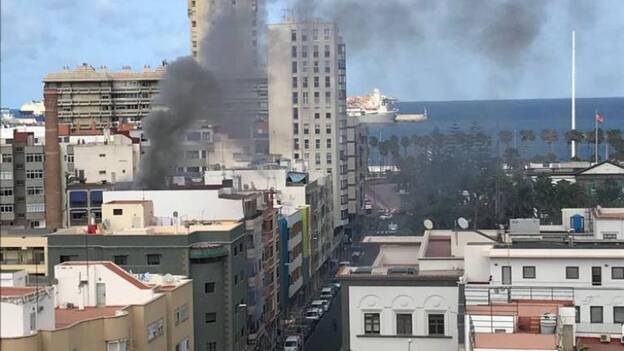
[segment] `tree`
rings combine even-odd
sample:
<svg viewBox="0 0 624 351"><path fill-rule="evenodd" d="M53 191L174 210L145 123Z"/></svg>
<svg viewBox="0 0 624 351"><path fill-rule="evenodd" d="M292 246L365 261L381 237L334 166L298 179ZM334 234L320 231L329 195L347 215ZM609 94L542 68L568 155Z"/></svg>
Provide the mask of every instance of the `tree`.
<svg viewBox="0 0 624 351"><path fill-rule="evenodd" d="M499 141L505 145L505 149L507 149L509 148L509 144L513 141L513 136L514 138L513 132L508 130L501 130L498 134Z"/></svg>
<svg viewBox="0 0 624 351"><path fill-rule="evenodd" d="M552 129L543 129L541 133L541 139L549 145L550 150L550 154L554 154L553 145L557 140L558 142L558 134L556 130Z"/></svg>
<svg viewBox="0 0 624 351"><path fill-rule="evenodd" d="M609 129L606 133L606 138L608 143L610 147L614 152L610 152L609 156L613 159L617 159L624 160L624 140L622 136L622 131L619 129Z"/></svg>
<svg viewBox="0 0 624 351"><path fill-rule="evenodd" d="M369 144L372 149L377 149L379 146L379 140L378 138L374 136L370 136L369 139Z"/></svg>
<svg viewBox="0 0 624 351"><path fill-rule="evenodd" d="M407 157L407 150L411 143L411 141L409 137L407 136L402 136L400 140L400 143L404 150L404 157Z"/></svg>
<svg viewBox="0 0 624 351"><path fill-rule="evenodd" d="M577 158L578 158L578 154L577 153L578 149L578 145L582 143L584 139L585 136L581 131L574 129L567 132L566 131L565 137L566 141L570 146L570 148L573 141L575 142L575 148L574 152Z"/></svg>
<svg viewBox="0 0 624 351"><path fill-rule="evenodd" d="M528 144L533 142L536 138L535 133L533 130L529 129L524 129L520 131L520 138L523 145L523 148L525 152L525 154L528 153Z"/></svg>

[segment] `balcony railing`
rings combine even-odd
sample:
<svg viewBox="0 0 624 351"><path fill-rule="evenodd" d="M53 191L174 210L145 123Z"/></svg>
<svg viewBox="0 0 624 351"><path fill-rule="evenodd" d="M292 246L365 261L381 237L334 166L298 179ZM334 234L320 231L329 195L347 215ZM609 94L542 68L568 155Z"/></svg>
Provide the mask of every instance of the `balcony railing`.
<svg viewBox="0 0 624 351"><path fill-rule="evenodd" d="M467 305L472 305L498 303L510 303L519 300L542 300L565 301L574 301L574 288L560 287L538 287L499 286L481 285L466 285L465 290L465 299Z"/></svg>

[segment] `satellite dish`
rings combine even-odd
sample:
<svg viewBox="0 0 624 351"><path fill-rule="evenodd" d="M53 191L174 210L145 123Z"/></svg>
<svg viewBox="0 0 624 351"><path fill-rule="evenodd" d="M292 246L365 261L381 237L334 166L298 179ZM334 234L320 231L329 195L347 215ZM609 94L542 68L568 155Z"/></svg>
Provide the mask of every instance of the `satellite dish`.
<svg viewBox="0 0 624 351"><path fill-rule="evenodd" d="M465 230L469 228L469 223L467 219L463 217L459 217L457 220L457 225L463 230Z"/></svg>
<svg viewBox="0 0 624 351"><path fill-rule="evenodd" d="M433 221L429 220L431 219L425 219L423 223L424 227L428 230L432 230L434 227Z"/></svg>

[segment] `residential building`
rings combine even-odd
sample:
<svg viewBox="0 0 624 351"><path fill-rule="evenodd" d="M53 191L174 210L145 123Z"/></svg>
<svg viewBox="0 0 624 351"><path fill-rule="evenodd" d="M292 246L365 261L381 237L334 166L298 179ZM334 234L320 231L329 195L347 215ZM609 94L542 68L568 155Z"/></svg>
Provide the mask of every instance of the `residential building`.
<svg viewBox="0 0 624 351"><path fill-rule="evenodd" d="M16 269L10 270L4 270L4 269L0 271L0 286L13 287L25 287L27 283L27 278L28 276L25 270L20 270Z"/></svg>
<svg viewBox="0 0 624 351"><path fill-rule="evenodd" d="M13 136L9 139L1 139L0 144L0 225L4 227L41 228L46 226L45 218L44 189L44 147L32 132L23 132L13 129Z"/></svg>
<svg viewBox="0 0 624 351"><path fill-rule="evenodd" d="M68 145L68 149L72 149L74 172L76 179L81 182L90 183L102 183L133 182L138 170L140 153L139 144L133 144L132 139L122 134L109 135L105 133L105 138L103 142L84 143L73 145Z"/></svg>
<svg viewBox="0 0 624 351"><path fill-rule="evenodd" d="M278 221L280 236L281 270L282 274L280 275L281 281L280 301L286 316L289 316L289 310L294 306L302 306L307 302L306 297L305 288L309 282L309 274L304 274L304 272L309 265L310 247L308 227L305 220L309 211L309 206L301 206L294 210L286 208L282 209L282 212Z"/></svg>
<svg viewBox="0 0 624 351"><path fill-rule="evenodd" d="M545 176L550 177L554 184L563 180L573 183L577 183L583 187L589 195L594 193L598 187L608 180L613 182L624 190L624 165L615 161L604 161L599 163L595 163L578 161L579 162L571 162L549 163L544 164L538 163L531 163L526 166L526 173L534 179L540 176Z"/></svg>
<svg viewBox="0 0 624 351"><path fill-rule="evenodd" d="M193 313L195 317L194 336L196 349L233 350L244 350L247 344L247 290L245 245L246 237L244 224L240 219L191 221L182 207L177 217L170 208L166 208L167 217L158 218L162 202L158 200L109 200L104 192L103 222L95 227L88 227L94 234L87 234L86 227L73 227L48 235L48 266L52 267L57 264L69 261L83 261L87 260L112 261L121 267L134 273L154 273L183 275L193 279ZM178 199L184 199L187 209L210 200L204 197L201 201L184 191ZM153 205L154 219L142 214L137 220L134 214L147 213ZM131 223L130 227L114 231L110 228L121 228L117 223ZM214 218L234 218L230 216L221 217L217 214ZM163 193L162 198L167 200L167 195ZM227 214L228 208L220 214ZM164 225L153 225L157 223L167 223Z"/></svg>
<svg viewBox="0 0 624 351"><path fill-rule="evenodd" d="M48 256L47 239L45 235L50 232L42 229L23 230L19 229L3 228L0 234L0 264L3 270L22 270L27 273L29 281L37 281L48 275L48 271L47 260Z"/></svg>
<svg viewBox="0 0 624 351"><path fill-rule="evenodd" d="M333 214L332 179L330 175L315 171L305 172L291 171L286 168L276 169L257 169L214 171L205 173L205 184L220 184L225 181L231 181L233 188L243 190L261 189L274 191L277 204L282 207L282 213L289 213L301 206L309 206L308 210L304 211L306 224L309 236L302 240L309 243L309 262L305 255L303 260L304 282L310 277L310 284L305 288L314 290L320 282L320 274L327 269L330 258L335 257L337 249L342 243L342 236L339 231L334 229Z"/></svg>
<svg viewBox="0 0 624 351"><path fill-rule="evenodd" d="M268 84L270 153L292 160L304 160L308 170L320 171L332 175L334 228L348 224L348 175L346 151L347 133L346 102L346 50L335 23L328 23L315 20L298 20L291 19L284 23L268 25Z"/></svg>
<svg viewBox="0 0 624 351"><path fill-rule="evenodd" d="M165 64L153 70L146 66L143 71L133 71L128 67L124 67L121 71L113 72L104 67L96 69L86 63L73 69L65 68L61 71L47 74L44 78L44 102L46 114L45 125L46 129L45 140L45 159L46 211L46 227L54 229L63 227L63 207L65 165L69 160L64 160L59 138L64 128L78 134L82 132L102 133L104 128L114 128L128 122L140 124L142 119L150 112L152 98L159 92L158 84L165 71Z"/></svg>
<svg viewBox="0 0 624 351"><path fill-rule="evenodd" d="M176 211L178 216L186 221L199 223L217 219L228 219L243 222L245 226L245 241L243 249L247 257L245 276L248 282L246 305L248 328L248 343L257 348L274 348L277 319L280 313L279 296L280 241L277 225L277 211L274 207L271 193L267 191L232 188L231 181L219 181L209 189L146 191L110 191L104 193L105 201L115 203L131 202L140 199L150 200L154 202L153 215L160 224L168 224L176 221L172 214Z"/></svg>
<svg viewBox="0 0 624 351"><path fill-rule="evenodd" d="M368 126L364 123L360 123L358 118L351 117L347 117L346 158L348 189L348 210L349 216L352 220L359 214L361 214L364 207L364 196L365 192L364 188L365 180L368 174Z"/></svg>
<svg viewBox="0 0 624 351"><path fill-rule="evenodd" d="M52 287L34 288L0 287L0 294L2 301L2 338L0 342L2 349L43 351L52 350L96 349L109 350L190 350L194 348L192 281L182 276L163 275L132 275L110 261L84 261L80 262L65 262L54 267L57 284Z"/></svg>

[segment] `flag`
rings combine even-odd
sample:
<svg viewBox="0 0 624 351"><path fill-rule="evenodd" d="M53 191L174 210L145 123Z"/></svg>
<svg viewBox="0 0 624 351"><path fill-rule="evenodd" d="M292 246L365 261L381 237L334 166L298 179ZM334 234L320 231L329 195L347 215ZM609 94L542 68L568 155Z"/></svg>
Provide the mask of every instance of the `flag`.
<svg viewBox="0 0 624 351"><path fill-rule="evenodd" d="M597 112L596 111L595 118L598 123L603 123L604 121L604 117L601 113Z"/></svg>

